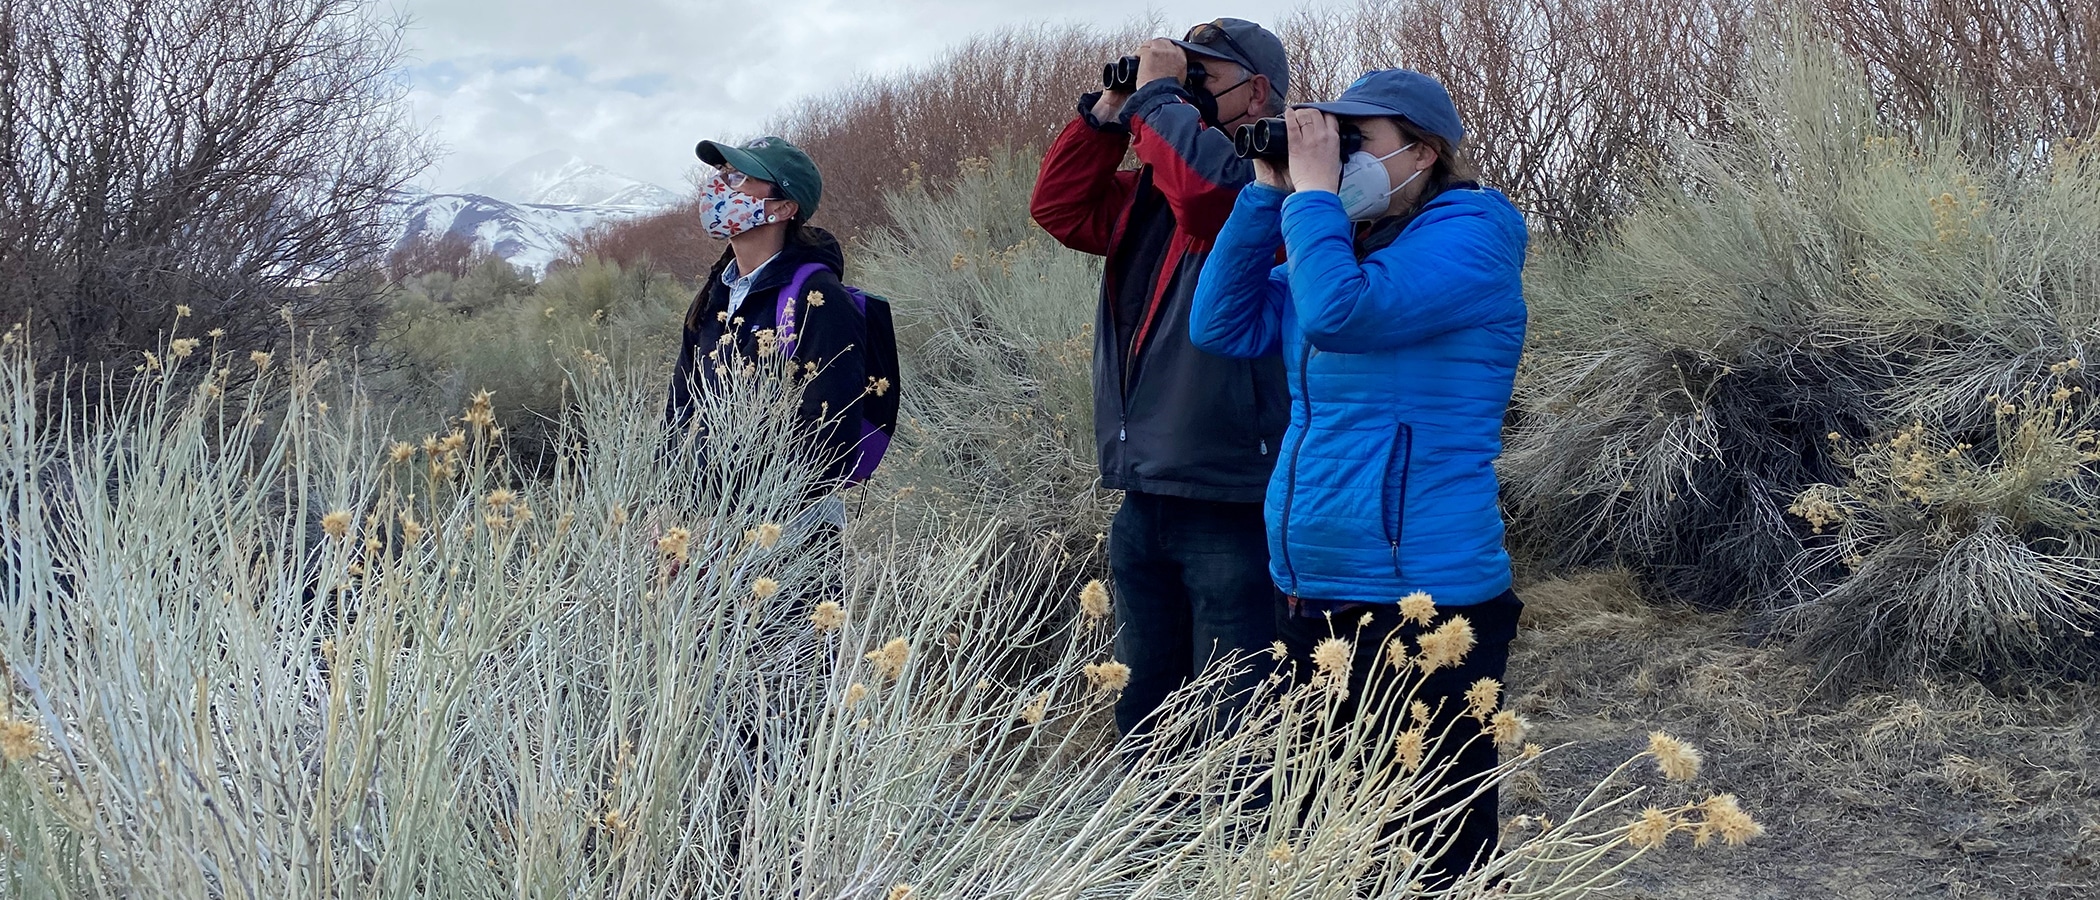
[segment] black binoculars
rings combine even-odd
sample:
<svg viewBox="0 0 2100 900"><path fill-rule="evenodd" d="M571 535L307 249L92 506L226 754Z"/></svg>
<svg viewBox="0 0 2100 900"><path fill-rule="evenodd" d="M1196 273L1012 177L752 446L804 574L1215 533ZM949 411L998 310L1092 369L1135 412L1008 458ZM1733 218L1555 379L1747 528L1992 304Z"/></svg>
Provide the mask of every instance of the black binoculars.
<svg viewBox="0 0 2100 900"><path fill-rule="evenodd" d="M1138 87L1139 59L1135 56L1125 56L1104 66L1102 82L1105 89L1112 92L1133 93ZM1198 63L1191 61L1185 74L1185 84L1200 85L1207 76L1206 70Z"/></svg>
<svg viewBox="0 0 2100 900"><path fill-rule="evenodd" d="M1264 118L1240 127L1235 133L1234 144L1236 155L1242 159L1261 159L1275 162L1288 158L1287 122L1280 118ZM1360 130L1352 123L1345 122L1340 124L1340 157L1345 160L1362 149L1364 138Z"/></svg>

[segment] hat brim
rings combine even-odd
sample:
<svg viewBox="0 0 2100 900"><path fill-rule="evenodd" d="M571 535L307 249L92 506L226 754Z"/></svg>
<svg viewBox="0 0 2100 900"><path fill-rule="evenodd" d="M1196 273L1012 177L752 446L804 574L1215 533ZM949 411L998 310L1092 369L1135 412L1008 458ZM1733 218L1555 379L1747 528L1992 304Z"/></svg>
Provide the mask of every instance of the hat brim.
<svg viewBox="0 0 2100 900"><path fill-rule="evenodd" d="M1250 74L1258 74L1257 68L1251 61L1241 59L1229 52L1211 46L1175 39L1169 39L1192 55L1206 59L1220 60L1234 63L1240 66Z"/></svg>
<svg viewBox="0 0 2100 900"><path fill-rule="evenodd" d="M768 167L754 155L738 147L714 141L700 141L696 147L696 155L702 162L719 168L726 163L740 172L762 181L773 182L778 180Z"/></svg>
<svg viewBox="0 0 2100 900"><path fill-rule="evenodd" d="M1312 109L1338 116L1353 117L1391 117L1405 115L1399 110L1387 106L1360 101L1339 100L1326 102L1293 104L1293 109Z"/></svg>

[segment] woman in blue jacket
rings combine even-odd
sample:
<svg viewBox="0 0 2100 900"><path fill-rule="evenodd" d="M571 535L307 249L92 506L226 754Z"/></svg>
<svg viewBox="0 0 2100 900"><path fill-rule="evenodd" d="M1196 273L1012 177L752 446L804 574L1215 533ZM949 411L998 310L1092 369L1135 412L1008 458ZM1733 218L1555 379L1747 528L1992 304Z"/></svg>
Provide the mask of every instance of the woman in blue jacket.
<svg viewBox="0 0 2100 900"><path fill-rule="evenodd" d="M1392 637L1417 650L1419 637L1462 615L1470 623L1476 643L1462 663L1433 670L1417 697L1440 710L1428 733L1454 723L1440 750L1454 763L1445 783L1494 768L1497 751L1466 713L1465 692L1481 678L1502 679L1521 604L1514 595L1493 465L1526 329L1520 279L1528 235L1521 216L1501 193L1477 186L1454 153L1465 135L1447 90L1428 75L1399 69L1368 72L1333 102L1299 105L1288 114L1288 165L1257 162L1258 181L1244 189L1202 272L1190 317L1193 342L1212 353L1246 358L1283 354L1292 401L1289 424L1265 502L1272 577L1284 595L1277 621L1294 666L1305 672L1313 646L1332 636L1354 642L1348 698L1357 698ZM1455 840L1431 867L1440 881L1455 878L1487 856L1497 837L1496 797L1489 791L1468 803ZM1343 160L1340 134L1359 131L1363 148ZM1456 805L1474 790L1466 785L1447 794ZM1273 266L1279 244L1288 262Z"/></svg>

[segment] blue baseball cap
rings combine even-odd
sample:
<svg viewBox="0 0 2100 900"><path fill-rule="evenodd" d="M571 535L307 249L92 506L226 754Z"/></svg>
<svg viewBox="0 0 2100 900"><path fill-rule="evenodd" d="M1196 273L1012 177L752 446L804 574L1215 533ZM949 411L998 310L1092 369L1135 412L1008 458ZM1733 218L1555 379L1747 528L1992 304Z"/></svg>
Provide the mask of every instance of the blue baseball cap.
<svg viewBox="0 0 2100 900"><path fill-rule="evenodd" d="M1403 117L1420 129L1441 138L1454 148L1462 142L1465 132L1454 104L1446 88L1435 79L1419 72L1403 69L1386 69L1367 72L1348 87L1335 101L1294 104L1295 108L1315 109L1338 116L1353 117Z"/></svg>

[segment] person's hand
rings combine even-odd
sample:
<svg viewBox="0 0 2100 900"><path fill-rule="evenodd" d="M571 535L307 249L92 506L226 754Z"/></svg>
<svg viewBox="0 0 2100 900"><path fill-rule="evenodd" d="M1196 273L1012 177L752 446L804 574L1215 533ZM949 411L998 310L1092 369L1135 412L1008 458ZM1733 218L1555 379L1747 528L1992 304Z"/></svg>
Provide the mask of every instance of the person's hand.
<svg viewBox="0 0 2100 900"><path fill-rule="evenodd" d="M1283 191L1287 193L1293 190L1292 180L1287 162L1257 158L1252 160L1257 182Z"/></svg>
<svg viewBox="0 0 2100 900"><path fill-rule="evenodd" d="M1338 120L1330 114L1314 109L1294 109L1285 114L1288 129L1289 167L1296 190L1338 192L1342 168Z"/></svg>
<svg viewBox="0 0 2100 900"><path fill-rule="evenodd" d="M1137 83L1139 88L1163 77L1179 81L1187 75L1188 61L1186 51L1168 38L1156 38L1140 46L1134 53L1139 60Z"/></svg>

